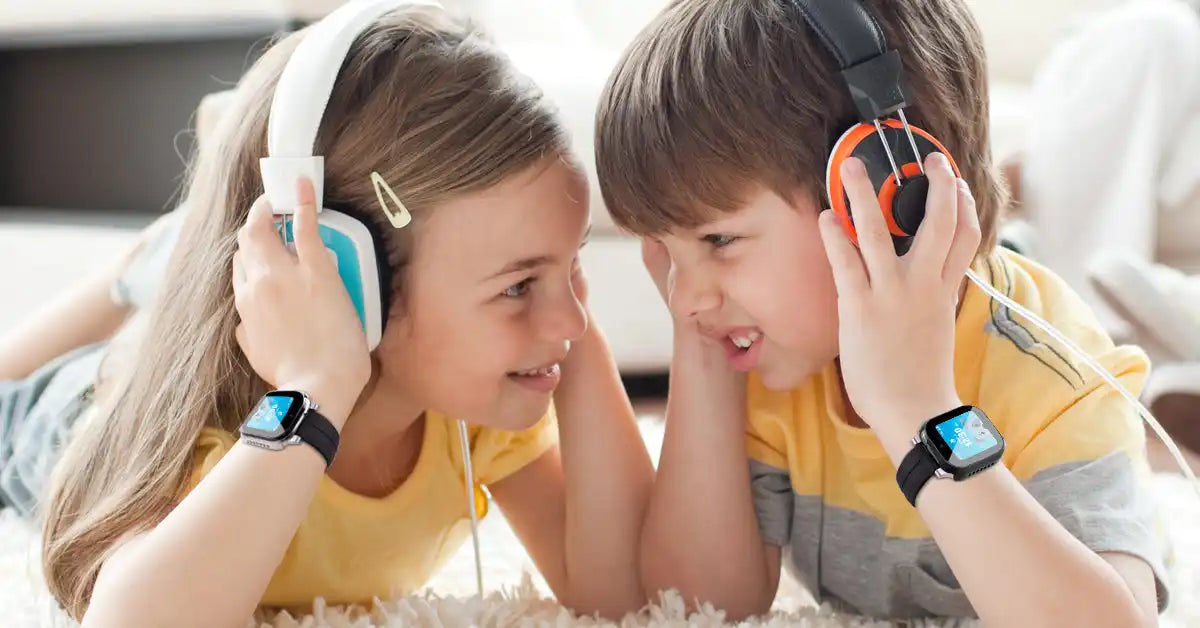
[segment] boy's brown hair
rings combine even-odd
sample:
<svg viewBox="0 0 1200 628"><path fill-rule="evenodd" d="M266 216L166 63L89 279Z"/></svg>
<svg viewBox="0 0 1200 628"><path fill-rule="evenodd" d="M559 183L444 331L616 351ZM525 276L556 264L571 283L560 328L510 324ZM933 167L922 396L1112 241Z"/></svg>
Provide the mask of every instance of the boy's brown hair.
<svg viewBox="0 0 1200 628"><path fill-rule="evenodd" d="M638 234L660 234L674 228L693 228L737 208L754 185L764 185L788 200L803 192L825 201L824 178L828 153L837 137L859 119L835 61L790 0L675 0L638 35L619 61L600 99L596 127L596 162L603 198L616 225ZM955 159L976 200L982 233L981 252L994 246L997 218L1008 197L994 170L990 153L987 74L982 35L964 0L861 0L877 19L888 44L901 55L908 84L906 117L938 138Z"/></svg>

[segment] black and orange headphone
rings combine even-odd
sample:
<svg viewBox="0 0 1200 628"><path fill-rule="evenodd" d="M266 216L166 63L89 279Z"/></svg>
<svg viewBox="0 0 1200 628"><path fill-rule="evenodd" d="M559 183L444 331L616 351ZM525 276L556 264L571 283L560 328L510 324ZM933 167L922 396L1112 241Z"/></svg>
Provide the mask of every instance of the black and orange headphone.
<svg viewBox="0 0 1200 628"><path fill-rule="evenodd" d="M851 156L862 159L875 190L898 255L906 253L924 215L928 184L923 168L924 158L934 152L943 152L957 176L961 177L957 163L941 143L929 133L908 123L904 113L907 85L898 51L888 48L882 30L873 15L857 0L792 0L793 4L837 62L854 104L860 121L840 135L830 151L826 172L826 189L831 207L847 235L857 246L858 240L840 175L842 163Z"/></svg>

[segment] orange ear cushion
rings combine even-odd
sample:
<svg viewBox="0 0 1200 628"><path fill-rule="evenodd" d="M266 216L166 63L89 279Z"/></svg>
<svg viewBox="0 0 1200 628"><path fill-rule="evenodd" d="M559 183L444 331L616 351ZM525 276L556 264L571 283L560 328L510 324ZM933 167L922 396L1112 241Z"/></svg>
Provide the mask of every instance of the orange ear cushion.
<svg viewBox="0 0 1200 628"><path fill-rule="evenodd" d="M826 186L831 208L848 237L857 245L858 241L841 177L841 165L851 156L863 157L882 152L882 143L873 124L860 123L847 130L836 143L832 151L827 165ZM905 232L898 226L892 211L892 205L898 186L889 164L886 169L875 172L868 168L885 220L892 234L898 237L913 235ZM929 133L918 127L909 125L923 158L934 151L945 154L957 176L961 177L957 163L943 145ZM911 161L912 155L906 136L899 145L903 147L900 151L892 150L904 178L921 175L921 166L915 161ZM881 125L904 135L904 126L898 119L880 120Z"/></svg>
<svg viewBox="0 0 1200 628"><path fill-rule="evenodd" d="M827 164L826 186L831 208L843 230L854 243L858 244L857 233L851 218L842 180L841 167L844 162L864 139L876 134L876 129L871 125L860 123L847 130L836 143Z"/></svg>
<svg viewBox="0 0 1200 628"><path fill-rule="evenodd" d="M877 197L887 225L891 234L901 237L914 235L905 232L897 223L894 211L892 211L894 199L899 186L894 173L888 175L879 190ZM922 172L918 164L914 162L910 162L901 166L901 175L906 178L920 176Z"/></svg>

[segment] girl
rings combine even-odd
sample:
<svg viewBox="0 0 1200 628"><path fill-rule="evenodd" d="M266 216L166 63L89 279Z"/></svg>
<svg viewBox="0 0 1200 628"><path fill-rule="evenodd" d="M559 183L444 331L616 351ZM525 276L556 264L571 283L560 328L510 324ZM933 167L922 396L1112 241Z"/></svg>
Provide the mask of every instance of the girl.
<svg viewBox="0 0 1200 628"><path fill-rule="evenodd" d="M112 351L92 400L98 410L85 418L54 471L45 515L43 562L50 589L72 615L99 626L178 625L183 617L215 625L241 624L259 606L306 607L316 595L336 604L402 595L420 587L469 534L463 467L452 420L469 421L474 476L495 498L559 600L581 612L619 616L645 602L636 573L637 537L652 470L604 339L589 319L577 253L587 234L586 179L570 158L567 138L544 98L477 31L437 9L410 7L387 14L356 39L338 76L316 143L325 156L324 205L376 224L391 276L390 313L378 348L370 353L353 307L316 234L313 187L300 183L293 256L280 240L262 193L258 160L266 154L267 119L275 83L303 31L272 47L243 78L215 143L201 148L185 199L187 213L143 332L129 353ZM238 429L256 404L273 388L307 392L341 435L332 466L307 445L266 452L238 441ZM376 198L373 171L395 189L413 216L412 225L393 230Z"/></svg>

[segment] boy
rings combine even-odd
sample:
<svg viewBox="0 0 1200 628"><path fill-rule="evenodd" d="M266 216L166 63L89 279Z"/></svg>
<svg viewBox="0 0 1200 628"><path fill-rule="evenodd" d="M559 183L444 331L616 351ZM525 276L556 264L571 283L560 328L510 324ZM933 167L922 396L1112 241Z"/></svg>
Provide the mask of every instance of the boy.
<svg viewBox="0 0 1200 628"><path fill-rule="evenodd" d="M875 617L979 616L989 625L1152 625L1168 598L1152 508L1139 483L1146 477L1144 433L1138 413L1076 357L962 277L969 266L999 289L1063 329L1136 393L1149 367L1144 352L1114 345L1076 295L1044 268L995 246L997 216L1006 199L990 164L985 61L980 33L962 0L872 0L864 3L905 65L909 121L938 137L960 166L963 181L936 154L924 163L930 185L926 216L908 253L896 256L871 185L851 159L842 171L860 246L857 250L824 208L824 178L829 149L842 131L859 119L832 57L789 0L678 0L665 9L626 50L602 96L597 119L597 166L605 202L618 225L644 237L644 257L675 318L675 348L663 452L642 538L643 580L649 594L675 587L689 600L710 601L736 618L763 612L773 603L783 560L820 600ZM922 423L964 403L981 409L1007 441L1001 463L963 481L929 480L911 504L898 486L897 471Z"/></svg>

